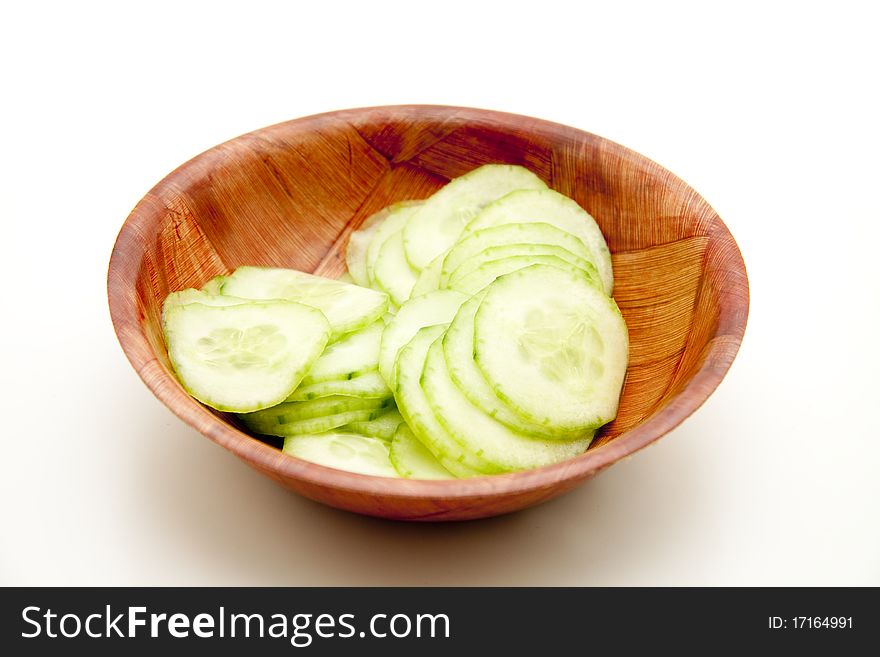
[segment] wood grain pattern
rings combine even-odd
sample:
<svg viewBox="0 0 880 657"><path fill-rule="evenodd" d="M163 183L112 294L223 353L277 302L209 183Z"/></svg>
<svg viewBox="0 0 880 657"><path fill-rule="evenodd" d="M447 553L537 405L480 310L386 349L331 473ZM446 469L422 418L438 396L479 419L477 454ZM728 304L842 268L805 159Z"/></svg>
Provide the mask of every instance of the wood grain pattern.
<svg viewBox="0 0 880 657"><path fill-rule="evenodd" d="M111 257L107 289L114 326L127 357L150 389L179 417L262 473L304 496L344 509L377 516L411 520L458 520L496 515L536 504L565 492L601 470L664 435L697 409L721 381L739 348L748 315L748 284L744 264L733 238L712 208L692 188L657 164L617 144L579 130L531 118L482 110L433 106L394 106L342 111L295 120L253 132L215 147L174 171L145 196L125 222ZM199 285L242 264L285 266L337 277L344 269L344 249L349 236L372 212L394 201L428 196L448 180L489 161L527 165L553 188L574 198L597 219L612 249L615 269L615 296L629 326L632 354L617 419L603 430L586 454L566 462L526 472L456 481L389 480L344 472L298 460L241 431L229 419L200 405L183 391L170 370L159 323L160 305L169 291Z"/></svg>

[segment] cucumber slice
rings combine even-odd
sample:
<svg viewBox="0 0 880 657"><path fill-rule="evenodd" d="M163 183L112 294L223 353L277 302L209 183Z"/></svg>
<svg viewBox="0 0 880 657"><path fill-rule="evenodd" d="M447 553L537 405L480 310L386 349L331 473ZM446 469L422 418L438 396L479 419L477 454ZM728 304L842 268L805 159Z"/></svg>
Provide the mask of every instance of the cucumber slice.
<svg viewBox="0 0 880 657"><path fill-rule="evenodd" d="M559 247L567 252L584 260L591 260L593 254L579 238L550 224L541 222L504 224L472 231L469 225L464 237L450 250L443 261L440 283L444 288L452 274L462 266L469 263L474 257L488 249L510 245L542 245ZM498 259L506 255L497 255L488 259Z"/></svg>
<svg viewBox="0 0 880 657"><path fill-rule="evenodd" d="M399 477L390 460L388 445L381 440L356 434L332 432L322 434L304 435L287 438L284 443L283 451L287 454L315 463L329 467L367 475L386 477Z"/></svg>
<svg viewBox="0 0 880 657"><path fill-rule="evenodd" d="M428 402L420 383L423 368L428 349L435 339L443 335L446 326L440 325L421 329L406 346L401 349L398 358L398 385L395 395L399 411L418 440L429 449L447 470L459 477L465 477L502 472L500 468L466 448L452 437L443 427Z"/></svg>
<svg viewBox="0 0 880 657"><path fill-rule="evenodd" d="M380 256L381 250L386 241L395 234L403 230L408 221L421 205L422 201L405 201L390 206L388 214L377 229L372 238L367 248L365 263L367 278L372 286L378 285L375 275L375 268Z"/></svg>
<svg viewBox="0 0 880 657"><path fill-rule="evenodd" d="M455 478L415 436L406 424L400 424L391 442L390 449L390 460L398 474L403 478L424 479L451 479Z"/></svg>
<svg viewBox="0 0 880 657"><path fill-rule="evenodd" d="M578 433L551 432L545 427L528 421L517 414L499 399L475 363L473 355L474 335L474 317L485 294L484 290L462 305L448 329L443 340L444 355L449 374L453 382L472 404L495 419L516 431L536 437L571 439L577 437Z"/></svg>
<svg viewBox="0 0 880 657"><path fill-rule="evenodd" d="M550 224L579 238L590 252L589 260L595 265L603 282L606 294L610 296L613 288L613 275L610 253L601 231L593 218L575 201L553 190L552 189L516 191L489 205L465 228L464 235L469 236L480 230L493 226L539 221Z"/></svg>
<svg viewBox="0 0 880 657"><path fill-rule="evenodd" d="M371 399L338 395L297 402L286 402L255 412L236 415L244 425L255 432L270 435L289 435L284 425L290 425L307 420L328 418L345 415L353 412L366 411L357 416L345 420L334 426L340 426L353 422L372 420L380 416L392 402L388 399Z"/></svg>
<svg viewBox="0 0 880 657"><path fill-rule="evenodd" d="M602 284L595 267L589 260L580 257L561 247L552 245L519 243L490 247L472 255L469 259L458 266L443 283L443 287L447 287L454 281L471 273L488 262L518 256L552 256L570 263L592 274L601 288Z"/></svg>
<svg viewBox="0 0 880 657"><path fill-rule="evenodd" d="M437 290L440 286L440 278L443 261L445 254L442 254L436 258L424 269L420 272L419 276L414 285L410 295L411 298Z"/></svg>
<svg viewBox="0 0 880 657"><path fill-rule="evenodd" d="M450 182L426 200L404 228L404 245L408 261L417 271L426 268L432 260L452 247L464 227L489 203L515 190L524 189L546 189L546 185L534 174L524 167L498 164L482 166Z"/></svg>
<svg viewBox="0 0 880 657"><path fill-rule="evenodd" d="M387 386L384 380L377 371L372 371L350 379L333 380L315 383L310 385L301 385L284 401L303 401L335 395L342 395L369 398L392 398L392 393Z"/></svg>
<svg viewBox="0 0 880 657"><path fill-rule="evenodd" d="M448 284L449 288L470 295L475 294L482 290L500 276L534 264L544 264L557 267L564 270L588 276L593 284L601 290L602 285L595 268L591 263L582 260L580 265L573 264L559 257L548 255L522 255L503 258L487 262L464 276L454 276ZM496 247L500 249L506 249L509 247Z"/></svg>
<svg viewBox="0 0 880 657"><path fill-rule="evenodd" d="M223 307L194 303L166 307L164 318L164 328L169 358L184 388L198 400L218 410L237 412L254 411L272 406L289 396L326 346L330 331L329 323L320 312L307 306L287 301L244 303Z"/></svg>
<svg viewBox="0 0 880 657"><path fill-rule="evenodd" d="M169 308L176 306L187 305L193 303L197 303L209 306L215 306L220 307L254 303L253 300L223 295L214 295L204 291L190 288L168 294L163 304L163 318Z"/></svg>
<svg viewBox="0 0 880 657"><path fill-rule="evenodd" d="M217 295L221 294L222 285L223 285L226 279L226 275L218 275L209 280L202 286L201 291L211 295Z"/></svg>
<svg viewBox="0 0 880 657"><path fill-rule="evenodd" d="M468 399L454 384L447 369L442 336L433 342L428 352L422 377L422 385L425 397L440 423L454 439L503 471L512 471L544 466L576 456L586 450L592 438L592 433L585 437L569 441L555 440L544 440L515 431L494 419L471 403Z"/></svg>
<svg viewBox="0 0 880 657"><path fill-rule="evenodd" d="M402 306L395 317L385 329L381 341L379 355L379 371L391 389L395 388L394 364L398 351L423 327L450 322L461 304L467 300L467 296L455 291L439 290L411 299Z"/></svg>
<svg viewBox="0 0 880 657"><path fill-rule="evenodd" d="M366 267L366 256L369 245L379 227L391 212L392 207L386 207L367 218L358 230L354 231L350 236L345 255L348 271L355 284L366 287L371 286Z"/></svg>
<svg viewBox="0 0 880 657"><path fill-rule="evenodd" d="M373 270L373 276L378 287L387 292L395 304L400 306L409 298L417 279L418 275L410 266L405 257L402 232L399 231L388 238L379 250L379 255Z"/></svg>
<svg viewBox="0 0 880 657"><path fill-rule="evenodd" d="M574 431L599 427L615 417L628 360L628 336L625 323L614 301L593 286L587 277L549 266L538 264L501 276L490 285L475 315L474 359L496 395L526 419L551 430Z"/></svg>
<svg viewBox="0 0 880 657"><path fill-rule="evenodd" d="M325 416L295 421L274 427L274 432L267 435L273 435L284 437L306 434L320 433L333 430L355 422L365 422L376 418L381 410L364 409L346 412Z"/></svg>
<svg viewBox="0 0 880 657"><path fill-rule="evenodd" d="M374 419L367 421L360 421L351 423L340 428L340 430L347 431L381 439L385 441L391 441L399 425L405 421L396 408L393 408L384 412Z"/></svg>
<svg viewBox="0 0 880 657"><path fill-rule="evenodd" d="M379 348L385 325L381 319L364 328L345 336L340 340L330 344L316 361L302 382L303 386L331 380L350 379L378 369Z"/></svg>
<svg viewBox="0 0 880 657"><path fill-rule="evenodd" d="M285 299L298 302L322 311L331 325L332 340L371 324L382 316L388 308L388 297L384 293L366 288L289 269L242 266L228 277L222 288L222 294L252 299Z"/></svg>

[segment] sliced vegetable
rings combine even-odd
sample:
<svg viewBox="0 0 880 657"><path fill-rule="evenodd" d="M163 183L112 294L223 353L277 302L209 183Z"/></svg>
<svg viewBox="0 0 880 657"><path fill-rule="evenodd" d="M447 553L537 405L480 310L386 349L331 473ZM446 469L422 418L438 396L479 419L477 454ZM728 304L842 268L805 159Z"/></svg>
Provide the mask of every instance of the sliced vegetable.
<svg viewBox="0 0 880 657"><path fill-rule="evenodd" d="M489 286L475 316L474 360L498 397L525 419L554 431L575 431L597 428L615 417L628 359L628 336L626 326L616 304L593 285L587 277L550 266L538 264L502 276Z"/></svg>
<svg viewBox="0 0 880 657"><path fill-rule="evenodd" d="M422 328L406 346L401 349L398 358L398 385L395 395L398 407L407 424L421 443L429 449L443 466L458 477L464 477L501 472L500 468L468 449L456 440L444 429L427 400L421 386L421 378L427 351L436 338L441 337L446 329L445 325Z"/></svg>
<svg viewBox="0 0 880 657"><path fill-rule="evenodd" d="M595 267L591 262L561 247L553 245L517 243L490 247L484 250L473 254L456 268L443 283L443 287L449 287L454 281L468 275L488 262L514 257L525 256L552 256L576 266L595 277L597 283L601 289L602 284Z"/></svg>
<svg viewBox="0 0 880 657"><path fill-rule="evenodd" d="M330 415L294 421L275 427L273 432L263 432L268 434L282 437L327 432L355 422L364 422L373 420L382 410L363 409L363 410L348 411Z"/></svg>
<svg viewBox="0 0 880 657"><path fill-rule="evenodd" d="M226 279L226 275L218 275L209 280L202 286L201 290L207 294L212 295L220 295L222 287Z"/></svg>
<svg viewBox="0 0 880 657"><path fill-rule="evenodd" d="M409 220L421 205L419 201L409 201L395 204L390 206L388 214L376 230L367 248L365 264L367 277L371 285L377 285L374 270L380 256L381 250L386 241L395 234L403 230Z"/></svg>
<svg viewBox="0 0 880 657"><path fill-rule="evenodd" d="M346 249L346 261L348 272L355 284L366 287L370 286L370 281L367 273L366 262L366 255L370 244L377 230L391 212L392 207L386 207L368 217L361 225L359 229L351 233Z"/></svg>
<svg viewBox="0 0 880 657"><path fill-rule="evenodd" d="M552 439L558 438L571 439L578 436L578 432L563 432L550 430L546 427L530 422L516 413L497 396L474 361L474 317L485 294L485 290L464 303L456 314L443 339L443 349L448 372L454 384L467 398L475 406L493 418L520 433Z"/></svg>
<svg viewBox="0 0 880 657"><path fill-rule="evenodd" d="M330 344L316 361L302 381L302 385L310 385L324 381L354 378L378 369L379 347L385 326L383 321L379 320L360 330L346 335L340 340Z"/></svg>
<svg viewBox="0 0 880 657"><path fill-rule="evenodd" d="M300 385L285 401L303 401L335 395L341 395L358 397L386 399L391 397L392 393L378 371L371 371L350 379L329 380L308 385Z"/></svg>
<svg viewBox="0 0 880 657"><path fill-rule="evenodd" d="M386 441L390 441L400 424L404 422L403 418L396 408L391 408L372 420L354 422L342 427L341 430L377 438Z"/></svg>
<svg viewBox="0 0 880 657"><path fill-rule="evenodd" d="M596 267L602 280L606 294L610 295L613 288L613 276L611 258L605 239L595 220L575 201L550 189L543 190L522 190L513 192L484 208L465 229L464 234L465 238L482 229L494 226L538 221L552 225L579 238L589 251L592 257L588 258Z"/></svg>
<svg viewBox="0 0 880 657"><path fill-rule="evenodd" d="M437 257L424 269L420 273L414 285L410 295L411 298L439 289L441 271L445 254L442 254Z"/></svg>
<svg viewBox="0 0 880 657"><path fill-rule="evenodd" d="M475 294L482 290L500 276L536 264L545 264L578 274L587 276L592 283L601 289L602 284L595 269L591 263L581 260L577 265L554 255L520 255L493 260L483 263L477 268L462 276L455 275L448 284L448 288L470 295ZM544 247L552 250L558 247ZM496 247L500 249L506 249L509 247Z"/></svg>
<svg viewBox="0 0 880 657"><path fill-rule="evenodd" d="M230 275L222 286L222 294L251 299L284 299L297 302L320 310L330 323L333 339L365 327L380 318L388 308L388 297L384 293L366 288L289 269L242 266Z"/></svg>
<svg viewBox="0 0 880 657"><path fill-rule="evenodd" d="M441 337L436 340L428 350L422 377L422 385L426 399L440 423L452 437L469 451L479 455L502 471L511 471L545 466L575 456L586 450L593 436L568 441L558 440L544 440L515 431L494 419L471 403L467 398L453 383L446 365Z"/></svg>
<svg viewBox="0 0 880 657"><path fill-rule="evenodd" d="M168 310L173 307L195 303L210 306L232 306L253 303L252 299L243 299L238 297L214 295L204 291L190 288L171 293L167 296L163 305L163 321Z"/></svg>
<svg viewBox="0 0 880 657"><path fill-rule="evenodd" d="M425 201L404 228L404 246L407 258L413 268L420 271L429 265L432 260L449 249L454 243L465 226L489 203L515 190L526 189L546 189L546 185L534 174L524 167L499 164L491 164L482 166L450 182Z"/></svg>
<svg viewBox="0 0 880 657"><path fill-rule="evenodd" d="M310 419L321 418L357 411L370 411L366 417L353 418L335 426L341 426L350 422L371 420L379 416L390 404L390 400L352 397L338 395L303 401L282 403L260 411L238 415L239 419L247 426L256 432L271 435L286 435L282 429L283 425Z"/></svg>
<svg viewBox="0 0 880 657"><path fill-rule="evenodd" d="M253 433L285 437L284 452L327 466L377 476L429 479L481 476L549 465L584 452L598 428L615 417L627 366L629 334L611 294L613 275L609 250L596 222L578 203L548 188L537 176L521 166L493 163L453 180L425 201L400 201L370 216L350 235L345 254L348 269L337 281L289 269L245 266L207 281L201 290L185 289L167 296L162 315L170 359L183 386L201 401L220 410L235 412L241 424Z"/></svg>
<svg viewBox="0 0 880 657"><path fill-rule="evenodd" d="M411 267L407 261L403 248L403 239L402 232L397 232L387 239L380 249L378 258L373 269L373 277L377 285L388 293L395 304L399 306L409 299L413 288L419 276Z"/></svg>
<svg viewBox="0 0 880 657"><path fill-rule="evenodd" d="M390 461L389 448L384 441L351 433L334 433L303 435L287 438L284 443L283 451L298 458L329 467L367 475L386 477L400 477Z"/></svg>
<svg viewBox="0 0 880 657"><path fill-rule="evenodd" d="M401 477L417 479L451 479L455 478L415 436L406 424L400 424L391 442L390 449L390 459L396 471Z"/></svg>
<svg viewBox="0 0 880 657"><path fill-rule="evenodd" d="M325 347L330 333L330 328L324 316L314 308L287 301L275 301L221 306L210 306L200 303L169 306L164 313L164 329L170 360L184 388L196 398L211 407L222 411L245 412L266 408L278 403L291 394Z"/></svg>
<svg viewBox="0 0 880 657"><path fill-rule="evenodd" d="M423 327L450 322L458 308L467 299L466 295L450 290L439 290L412 299L403 305L397 314L385 329L381 341L379 355L379 371L391 389L395 389L395 359L400 348L404 345Z"/></svg>
<svg viewBox="0 0 880 657"><path fill-rule="evenodd" d="M528 223L508 223L474 230L469 224L461 240L448 252L443 261L440 283L444 287L453 273L461 267L470 263L474 257L490 249L514 245L528 245L532 247L557 247L565 251L548 250L541 254L559 255L566 252L572 256L591 262L592 251L577 237L568 232L548 223L534 220ZM521 253L499 251L493 251L494 256L485 258L483 262L515 254L522 255ZM475 269L479 264L471 266Z"/></svg>

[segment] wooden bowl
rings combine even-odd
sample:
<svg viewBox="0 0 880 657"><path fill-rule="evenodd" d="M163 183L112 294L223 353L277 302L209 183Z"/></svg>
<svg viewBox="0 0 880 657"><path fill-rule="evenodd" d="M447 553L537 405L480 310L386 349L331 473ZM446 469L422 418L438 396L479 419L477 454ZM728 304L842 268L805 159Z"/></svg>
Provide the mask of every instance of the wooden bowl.
<svg viewBox="0 0 880 657"><path fill-rule="evenodd" d="M506 513L545 501L573 488L606 467L663 436L697 409L721 381L737 352L746 325L749 294L744 262L733 238L709 204L680 179L652 161L613 142L576 129L523 116L481 110L438 106L394 106L341 111L298 119L249 133L210 149L169 174L139 202L121 229L109 265L108 292L113 324L128 359L152 392L184 421L261 472L302 495L333 506L365 514L407 520L462 520ZM289 267L333 277L345 271L344 250L349 236L370 214L397 200L426 198L447 181L487 162L515 163L528 167L555 189L577 200L599 222L613 254L616 298L630 330L631 356L618 416L582 456L555 465L518 473L452 481L395 480L354 474L299 460L252 436L186 394L172 373L160 327L160 307L168 292L200 285L243 264Z"/></svg>

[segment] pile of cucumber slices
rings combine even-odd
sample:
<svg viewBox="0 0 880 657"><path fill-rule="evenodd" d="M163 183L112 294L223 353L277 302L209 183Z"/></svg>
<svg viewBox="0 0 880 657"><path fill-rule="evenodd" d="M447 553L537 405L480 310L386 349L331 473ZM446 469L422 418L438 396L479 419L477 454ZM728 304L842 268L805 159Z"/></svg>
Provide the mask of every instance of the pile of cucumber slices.
<svg viewBox="0 0 880 657"><path fill-rule="evenodd" d="M252 433L284 437L284 452L312 462L368 475L431 479L471 477L541 467L586 451L596 430L615 417L628 361L628 333L623 319L611 295L613 278L610 254L598 224L576 202L552 190L525 167L484 165L449 183L426 200L397 203L370 217L350 238L346 254L348 280L332 280L293 270L244 266L208 282L201 290L189 289L170 294L163 305L163 323L170 360L185 390L209 407L233 413Z"/></svg>

